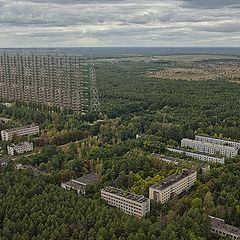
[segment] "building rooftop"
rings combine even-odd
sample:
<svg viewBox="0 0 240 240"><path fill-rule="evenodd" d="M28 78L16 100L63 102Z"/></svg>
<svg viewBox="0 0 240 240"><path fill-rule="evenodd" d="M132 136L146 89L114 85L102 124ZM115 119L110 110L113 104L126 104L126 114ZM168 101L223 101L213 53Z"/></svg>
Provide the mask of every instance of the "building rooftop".
<svg viewBox="0 0 240 240"><path fill-rule="evenodd" d="M169 148L171 147L165 149L169 150L171 149L181 151L182 153L186 152L187 153L191 153L195 154L202 155L215 158L221 159L225 159L225 158L221 156L213 155L210 154L197 151L192 151L189 149L186 150L181 148Z"/></svg>
<svg viewBox="0 0 240 240"><path fill-rule="evenodd" d="M19 147L31 144L31 142L24 141L26 142L22 142L17 144L12 143L10 146L11 147L15 148L13 147Z"/></svg>
<svg viewBox="0 0 240 240"><path fill-rule="evenodd" d="M183 170L183 172L181 173L176 174L172 175L169 177L161 181L160 182L153 185L150 187L158 190L162 190L170 186L187 177L193 173L194 173L194 171L188 170Z"/></svg>
<svg viewBox="0 0 240 240"><path fill-rule="evenodd" d="M177 164L179 160L176 158L168 156L164 156L160 154L157 154L153 153L152 156L158 158L163 161L167 162L171 162L172 163Z"/></svg>
<svg viewBox="0 0 240 240"><path fill-rule="evenodd" d="M215 138L207 135L201 134L197 134L199 135L195 135L195 137L199 137L197 136L201 137L205 137L211 139L222 141L236 143L240 144L240 142L235 140L228 139L222 138L224 139L220 138L222 139L218 138Z"/></svg>
<svg viewBox="0 0 240 240"><path fill-rule="evenodd" d="M22 126L14 128L13 128L2 130L4 133L4 131L7 132L17 131L21 130L25 130L26 128L39 127L37 126L32 125L28 125L26 126Z"/></svg>
<svg viewBox="0 0 240 240"><path fill-rule="evenodd" d="M116 188L109 186L101 190L103 191L111 193L122 197L127 199L141 203L149 201L149 199L141 195L138 195L133 193L127 192L121 189Z"/></svg>
<svg viewBox="0 0 240 240"><path fill-rule="evenodd" d="M66 183L68 185L76 189L81 189L87 185L93 184L97 182L97 175L95 173L91 173L76 179L72 179Z"/></svg>
<svg viewBox="0 0 240 240"><path fill-rule="evenodd" d="M95 183L96 181L97 183L97 174L93 173L90 173L74 180L75 181L86 185Z"/></svg>
<svg viewBox="0 0 240 240"><path fill-rule="evenodd" d="M240 229L238 228L225 223L226 222L222 219L211 216L209 216L210 218L211 225L212 227L221 229L221 230L233 235L236 235L240 237Z"/></svg>
<svg viewBox="0 0 240 240"><path fill-rule="evenodd" d="M184 151L186 152L195 154L202 155L215 158L222 159L224 160L225 158L222 156L216 155L212 155L210 154L197 151Z"/></svg>
<svg viewBox="0 0 240 240"><path fill-rule="evenodd" d="M181 140L191 142L196 144L200 144L212 147L219 147L227 149L231 151L238 151L233 147L225 145L221 145L207 142L203 142L196 140L185 138L184 138Z"/></svg>

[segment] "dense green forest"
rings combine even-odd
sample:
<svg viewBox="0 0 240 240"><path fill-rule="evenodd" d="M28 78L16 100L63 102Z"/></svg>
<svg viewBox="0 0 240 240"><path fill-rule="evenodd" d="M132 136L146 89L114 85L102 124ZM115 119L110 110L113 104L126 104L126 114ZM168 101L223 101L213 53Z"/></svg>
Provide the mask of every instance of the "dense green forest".
<svg viewBox="0 0 240 240"><path fill-rule="evenodd" d="M133 62L119 62L100 62L96 64L102 113L90 113L86 115L64 111L51 112L45 107L38 111L33 107L17 103L10 108L0 105L0 116L10 118L9 122L0 124L0 129L26 124L35 123L40 125L41 133L34 141L36 150L32 156L21 156L17 161L23 164L29 164L38 168L43 174L36 177L31 170L16 171L14 167L15 163L11 163L6 167L0 167L0 239L8 240L49 239L124 240L219 240L220 237L213 235L210 230L208 214L225 219L227 223L240 227L240 158L227 159L225 166L211 163L211 169L204 175L201 170L204 163L178 155L182 160L179 165L165 163L154 157L152 153L166 154L166 146L177 146L183 137L193 137L195 133L204 133L213 136L240 140L240 85L223 79L215 81L182 81L145 77L146 69L161 68L161 64L147 63L143 61ZM198 173L198 181L192 189L184 195L172 198L169 202L163 205L152 202L150 214L142 220L124 214L118 210L109 207L100 200L100 188L110 185L148 196L148 187L170 175L181 171L184 168L195 168ZM98 173L99 179L97 184L88 188L86 197L79 196L73 191L66 191L60 187L60 183L93 171ZM1 147L5 148L7 143L1 142ZM135 139L140 132L143 137Z"/></svg>
<svg viewBox="0 0 240 240"><path fill-rule="evenodd" d="M163 79L149 78L145 76L146 69L161 68L161 64L146 64L144 61L135 63L125 62L98 64L99 87L103 109L112 117L120 116L126 118L136 115L150 119L157 122L164 122L180 125L182 130L198 131L203 132L208 134L221 133L225 136L235 139L240 139L240 133L239 129L240 121L240 85L223 79L216 81L212 80L206 81L184 81Z"/></svg>

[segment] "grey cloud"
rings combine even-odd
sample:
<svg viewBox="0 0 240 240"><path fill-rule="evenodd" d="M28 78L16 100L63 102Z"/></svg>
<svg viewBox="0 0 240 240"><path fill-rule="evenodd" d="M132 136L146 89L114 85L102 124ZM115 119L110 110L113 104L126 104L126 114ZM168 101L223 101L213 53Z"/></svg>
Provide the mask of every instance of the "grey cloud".
<svg viewBox="0 0 240 240"><path fill-rule="evenodd" d="M162 1L156 0L122 0L118 1L114 0L50 0L23 0L19 1L7 0L0 0L0 46L8 46L8 44L20 44L29 43L31 47L40 44L48 44L51 46L68 46L81 44L110 45L135 45L135 40L137 45L182 45L211 42L211 39L216 39L221 36L226 45L231 43L231 38L236 44L239 34L240 10L238 7L234 7L238 1L231 0L227 1L205 0L166 0ZM217 9L212 10L213 7Z"/></svg>
<svg viewBox="0 0 240 240"><path fill-rule="evenodd" d="M213 32L230 33L240 33L240 22L228 23L227 21L226 23L218 24L211 26L199 26L195 28L196 30L208 32Z"/></svg>
<svg viewBox="0 0 240 240"><path fill-rule="evenodd" d="M191 7L191 8L204 9L208 9L225 8L240 8L240 1L238 0L183 0L184 6Z"/></svg>
<svg viewBox="0 0 240 240"><path fill-rule="evenodd" d="M68 5L85 4L89 5L90 4L111 4L122 3L126 3L130 1L126 0L20 0L20 2L27 2L39 4L47 3L48 4ZM12 1L10 0L5 0L8 1Z"/></svg>

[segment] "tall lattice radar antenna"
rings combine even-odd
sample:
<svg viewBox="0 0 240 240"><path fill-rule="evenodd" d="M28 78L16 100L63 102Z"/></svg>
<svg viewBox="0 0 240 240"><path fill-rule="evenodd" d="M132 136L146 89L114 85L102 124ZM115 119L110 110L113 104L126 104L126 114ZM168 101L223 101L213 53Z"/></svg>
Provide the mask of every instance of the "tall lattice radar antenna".
<svg viewBox="0 0 240 240"><path fill-rule="evenodd" d="M99 96L97 88L97 83L95 65L93 59L91 51L90 53L90 97L91 111L96 112L100 112L100 105Z"/></svg>

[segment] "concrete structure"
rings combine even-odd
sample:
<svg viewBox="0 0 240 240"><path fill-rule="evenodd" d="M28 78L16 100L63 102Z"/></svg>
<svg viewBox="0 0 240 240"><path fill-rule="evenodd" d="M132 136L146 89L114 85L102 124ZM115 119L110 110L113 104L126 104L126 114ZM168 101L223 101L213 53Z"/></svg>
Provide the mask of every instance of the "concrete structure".
<svg viewBox="0 0 240 240"><path fill-rule="evenodd" d="M201 167L201 170L203 174L205 174L209 171L211 170L211 169L210 165L206 165L208 166Z"/></svg>
<svg viewBox="0 0 240 240"><path fill-rule="evenodd" d="M224 237L229 237L233 239L240 239L240 229L236 227L226 224L224 220L222 219L211 216L209 216L210 218L210 220L212 232Z"/></svg>
<svg viewBox="0 0 240 240"><path fill-rule="evenodd" d="M26 126L15 128L8 129L4 130L1 131L1 135L2 141L8 141L13 139L11 138L15 135L20 136L32 135L39 134L39 126L35 126L31 125L30 126Z"/></svg>
<svg viewBox="0 0 240 240"><path fill-rule="evenodd" d="M224 156L229 157L233 157L237 155L238 155L238 149L236 149L233 147L222 145L215 144L207 142L203 142L190 139L183 138L181 141L181 147L186 147L194 149L196 151L205 153L213 155Z"/></svg>
<svg viewBox="0 0 240 240"><path fill-rule="evenodd" d="M19 163L15 165L15 169L18 170L29 170L33 172L33 175L37 177L38 176L44 173L44 171L40 171L38 168L31 165L23 165Z"/></svg>
<svg viewBox="0 0 240 240"><path fill-rule="evenodd" d="M99 105L98 93L96 87L96 78L94 64L85 64L81 58L76 56L66 57L68 56L44 55L10 55L4 54L0 56L0 95L3 100L10 101L17 101L29 103L35 103L37 107L44 105L51 107L70 109L80 112L85 113L91 110L98 110Z"/></svg>
<svg viewBox="0 0 240 240"><path fill-rule="evenodd" d="M136 139L142 139L146 137L146 134L140 133L138 134L136 134Z"/></svg>
<svg viewBox="0 0 240 240"><path fill-rule="evenodd" d="M7 146L8 155L12 155L12 156L16 154L21 154L27 152L33 151L33 143L27 142L23 142L19 144L12 144L9 146Z"/></svg>
<svg viewBox="0 0 240 240"><path fill-rule="evenodd" d="M188 190L192 185L193 187L195 180L196 182L197 175L196 171L191 171L186 169L181 172L183 173L173 175L167 178L160 182L153 185L149 188L149 198L158 202L164 203L168 201L171 197L171 196L175 194L178 195L183 192Z"/></svg>
<svg viewBox="0 0 240 240"><path fill-rule="evenodd" d="M138 217L144 217L149 211L150 213L150 199L146 198L146 197L123 191L123 190L112 187L107 187L101 190L101 198L106 201L109 205L118 208L128 214L137 216Z"/></svg>
<svg viewBox="0 0 240 240"><path fill-rule="evenodd" d="M224 157L220 157L214 156L204 153L194 152L186 151L181 149L171 148L165 148L169 151L181 154L185 154L183 155L187 156L197 159L201 161L205 161L210 162L223 164L225 163L225 159Z"/></svg>
<svg viewBox="0 0 240 240"><path fill-rule="evenodd" d="M200 135L196 135L195 138L195 140L199 141L204 142L215 144L227 146L234 147L236 149L240 149L240 142L230 141L231 140L220 139L204 136Z"/></svg>
<svg viewBox="0 0 240 240"><path fill-rule="evenodd" d="M174 158L175 157L165 156L161 156L163 155L153 153L152 156L159 159L161 161L168 163L172 163L176 165L178 165L178 159Z"/></svg>
<svg viewBox="0 0 240 240"><path fill-rule="evenodd" d="M9 163L9 159L6 157L4 157L0 156L0 166L5 166Z"/></svg>
<svg viewBox="0 0 240 240"><path fill-rule="evenodd" d="M18 170L26 169L21 163L17 163L19 164L16 164L15 169Z"/></svg>
<svg viewBox="0 0 240 240"><path fill-rule="evenodd" d="M95 173L91 173L77 179L72 179L69 181L65 183L61 183L61 187L62 187L67 190L74 189L76 190L78 194L82 194L85 195L86 193L86 187L89 185L93 184L97 182L97 175Z"/></svg>
<svg viewBox="0 0 240 240"><path fill-rule="evenodd" d="M11 108L13 104L11 103L1 103L2 105L8 108Z"/></svg>
<svg viewBox="0 0 240 240"><path fill-rule="evenodd" d="M0 121L6 123L10 121L11 121L11 119L2 117L0 117Z"/></svg>

